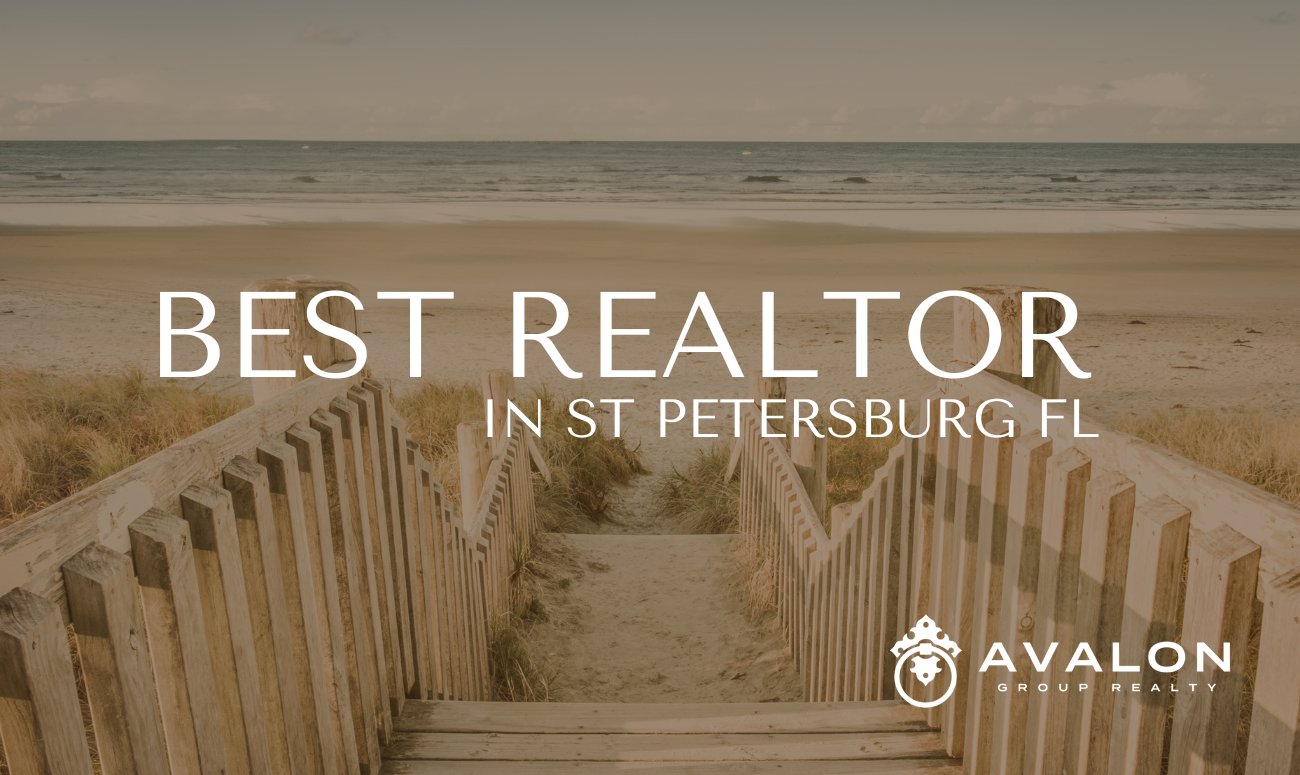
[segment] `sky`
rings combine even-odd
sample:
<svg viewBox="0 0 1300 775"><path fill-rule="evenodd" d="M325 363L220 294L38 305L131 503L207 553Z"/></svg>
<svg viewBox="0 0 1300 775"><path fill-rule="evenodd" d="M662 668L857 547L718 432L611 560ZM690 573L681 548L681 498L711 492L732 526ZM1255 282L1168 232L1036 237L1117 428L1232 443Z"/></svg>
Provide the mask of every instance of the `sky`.
<svg viewBox="0 0 1300 775"><path fill-rule="evenodd" d="M301 2L102 0L13 0L0 9L0 139L633 140L1300 142L1300 0L1230 2L1103 0L846 2L737 0L609 0Z"/></svg>

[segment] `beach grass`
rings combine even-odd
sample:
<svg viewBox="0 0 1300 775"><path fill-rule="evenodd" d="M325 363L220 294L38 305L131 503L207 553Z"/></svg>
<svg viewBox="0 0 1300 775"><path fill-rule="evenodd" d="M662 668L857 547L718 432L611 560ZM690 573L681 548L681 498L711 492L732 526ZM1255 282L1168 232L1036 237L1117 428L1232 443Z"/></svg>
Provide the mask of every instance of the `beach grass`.
<svg viewBox="0 0 1300 775"><path fill-rule="evenodd" d="M675 466L660 478L655 490L654 503L667 523L676 525L678 532L685 534L721 534L737 532L739 486L735 479L724 480L730 454L729 444L715 443L708 448L697 450L693 459L680 468Z"/></svg>
<svg viewBox="0 0 1300 775"><path fill-rule="evenodd" d="M148 379L143 371L135 367L104 375L58 376L11 368L0 370L0 526L32 514L134 464L199 431L229 417L252 403L247 397L198 390Z"/></svg>
<svg viewBox="0 0 1300 775"><path fill-rule="evenodd" d="M555 686L558 672L544 657L540 657L532 646L529 636L530 629L536 623L549 621L549 614L537 594L537 583L547 577L535 560L527 539L522 537L512 549L509 580L510 610L494 621L489 634L488 655L489 670L495 700L506 702L546 702L559 700Z"/></svg>
<svg viewBox="0 0 1300 775"><path fill-rule="evenodd" d="M1121 416L1115 424L1116 429L1136 436L1207 467L1229 475L1292 502L1300 503L1300 416L1281 417L1262 411L1237 410L1233 411L1187 410L1173 409Z"/></svg>

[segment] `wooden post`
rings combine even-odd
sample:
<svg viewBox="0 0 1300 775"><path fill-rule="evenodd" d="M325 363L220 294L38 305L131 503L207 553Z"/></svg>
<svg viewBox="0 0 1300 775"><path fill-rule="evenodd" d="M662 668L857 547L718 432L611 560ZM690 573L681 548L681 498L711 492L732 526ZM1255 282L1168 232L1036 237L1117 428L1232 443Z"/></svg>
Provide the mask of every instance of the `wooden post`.
<svg viewBox="0 0 1300 775"><path fill-rule="evenodd" d="M471 522L478 509L478 501L484 482L487 464L492 459L486 432L486 423L482 422L460 423L457 430L458 453L460 468L461 502L463 513Z"/></svg>
<svg viewBox="0 0 1300 775"><path fill-rule="evenodd" d="M826 511L827 493L827 439L808 432L791 439L791 456L818 519L824 520ZM825 434L825 428L819 426L819 430Z"/></svg>
<svg viewBox="0 0 1300 775"><path fill-rule="evenodd" d="M255 403L260 403L313 375L303 363L303 356L310 355L318 368L325 369L338 363L356 359L352 349L342 342L324 335L309 325L307 311L310 301L321 292L338 290L358 295L357 289L350 284L339 281L315 279L307 275L297 275L289 278L257 281L247 285L244 292L292 292L297 295L292 299L260 299L252 302L252 328L289 330L288 336L252 336L252 366L259 370L294 370L295 377L259 377L252 380ZM355 333L360 331L357 310L345 299L334 297L321 302L317 309L319 317L327 323Z"/></svg>
<svg viewBox="0 0 1300 775"><path fill-rule="evenodd" d="M493 402L492 420L494 432L494 438L505 436L508 419L507 402L516 398L516 389L512 371L505 369L497 369L483 372L481 379L482 394L485 402L490 398Z"/></svg>
<svg viewBox="0 0 1300 775"><path fill-rule="evenodd" d="M1045 398L1059 398L1061 364L1048 342L1034 342L1034 378L1021 378L1022 335L1021 320L1022 293L1026 291L1041 291L1045 289L1006 285L988 285L961 289L986 300L996 313L1001 326L1001 343L998 353L986 370L990 373ZM956 297L954 305L954 361L974 365L980 361L988 345L989 331L985 315L972 301ZM1064 320L1064 306L1051 299L1037 299L1034 306L1033 332L1047 334L1059 330Z"/></svg>
<svg viewBox="0 0 1300 775"><path fill-rule="evenodd" d="M759 416L762 416L762 400L784 400L787 395L787 387L786 378L782 377L767 378L755 375L751 377L751 393ZM789 435L790 422L788 410L782 413L782 418L773 421L768 432Z"/></svg>
<svg viewBox="0 0 1300 775"><path fill-rule="evenodd" d="M492 399L493 412L492 416L494 436L491 447L495 447L495 440L507 435L505 430L509 425L508 402L516 397L515 377L510 369L497 369L483 372L481 379L481 387L484 400ZM532 466L541 474L547 483L551 483L551 471L541 454L537 439L527 431L524 435L524 440Z"/></svg>

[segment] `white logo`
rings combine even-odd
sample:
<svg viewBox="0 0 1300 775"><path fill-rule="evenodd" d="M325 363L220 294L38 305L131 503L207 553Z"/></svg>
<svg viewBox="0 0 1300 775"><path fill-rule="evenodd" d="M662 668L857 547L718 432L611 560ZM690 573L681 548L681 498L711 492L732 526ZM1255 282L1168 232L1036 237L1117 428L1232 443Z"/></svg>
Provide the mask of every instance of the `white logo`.
<svg viewBox="0 0 1300 775"><path fill-rule="evenodd" d="M943 634L935 622L927 616L923 616L911 630L909 635L905 635L890 650L897 659L894 678L898 694L911 705L922 708L934 707L949 699L957 684L956 665L953 658L962 652L958 645ZM902 675L903 668L910 663L910 670L922 684L929 686L943 669L938 663L941 657L948 665L950 677L947 689L940 698L932 701L917 701L906 692Z"/></svg>

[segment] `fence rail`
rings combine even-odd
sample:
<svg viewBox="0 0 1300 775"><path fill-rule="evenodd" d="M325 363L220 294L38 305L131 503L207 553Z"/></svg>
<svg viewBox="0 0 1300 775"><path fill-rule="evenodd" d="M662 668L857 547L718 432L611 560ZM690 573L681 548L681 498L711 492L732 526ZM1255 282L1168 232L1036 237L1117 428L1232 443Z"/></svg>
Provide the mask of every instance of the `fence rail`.
<svg viewBox="0 0 1300 775"><path fill-rule="evenodd" d="M489 699L488 646L490 620L505 608L511 549L536 528L529 458L520 422L492 448L476 512L464 516L446 496L382 386L371 380L314 377L0 532L0 734L12 773L90 773L92 765L70 650L69 631L78 652L97 750L106 772L281 773L379 773L381 750L407 698Z"/></svg>
<svg viewBox="0 0 1300 775"><path fill-rule="evenodd" d="M828 533L780 439L763 437L758 409L744 407L739 452L741 533L774 564L778 614L811 701L895 699L895 676L909 696L926 703L941 700L945 678L926 684L897 661L891 647L927 614L959 646L953 695L925 712L953 757L963 757L966 772L1100 773L1297 772L1300 678L1295 659L1300 605L1300 508L1154 446L1085 420L1079 430L1099 438L1074 438L1067 428L1040 433L1040 397L993 376L942 382L929 399L956 399L966 404L965 432L939 434L935 415L923 413L910 428L923 436L897 444L857 504L835 510ZM974 432L974 410L988 398L1009 399L1014 407L990 405L987 426L1014 419L1015 437L989 438ZM1179 642L1188 656L1180 671L1157 671L1146 660L1151 646ZM1230 642L1230 668L1197 673L1197 642L1208 643L1217 655ZM995 642L1004 644L1017 672L978 672L979 662ZM1101 672L1065 670L1081 641L1094 645ZM1031 663L1026 642L1040 659L1058 642L1055 657L1041 674ZM1252 628L1259 634L1257 662L1250 656ZM1119 643L1119 663L1113 662L1110 643Z"/></svg>

